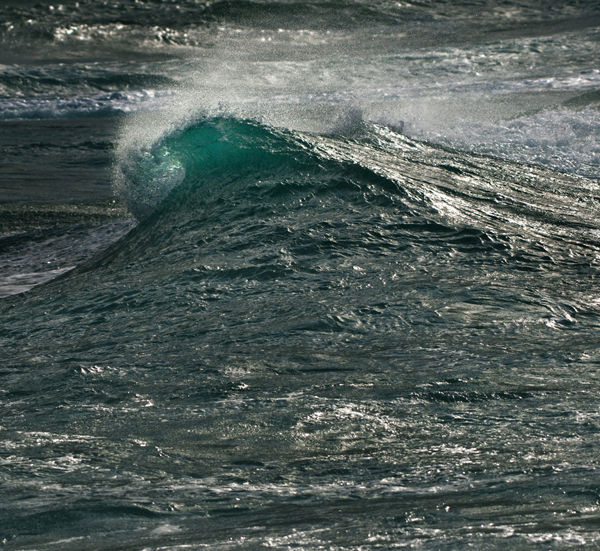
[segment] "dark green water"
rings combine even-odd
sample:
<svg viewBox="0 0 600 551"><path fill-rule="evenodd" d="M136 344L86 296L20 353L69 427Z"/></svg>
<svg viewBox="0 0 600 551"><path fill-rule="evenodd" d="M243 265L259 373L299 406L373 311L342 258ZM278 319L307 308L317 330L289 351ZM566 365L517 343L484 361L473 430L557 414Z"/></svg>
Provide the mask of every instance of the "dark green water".
<svg viewBox="0 0 600 551"><path fill-rule="evenodd" d="M599 322L600 10L597 2L528 0L449 2L326 1L66 0L59 3L0 1L0 549L81 551L252 550L565 550L600 546Z"/></svg>
<svg viewBox="0 0 600 551"><path fill-rule="evenodd" d="M598 301L595 296L599 223L594 204L597 186L584 179L426 146L379 126L365 125L353 139L278 131L230 118L200 121L162 141L135 165L128 165L130 185L171 174L184 179L155 212L104 253L53 282L1 303L1 346L12 353L2 359L3 537L8 548L30 549L58 545L63 549L222 548L389 548L400 545L432 549L561 548L596 541L598 533Z"/></svg>

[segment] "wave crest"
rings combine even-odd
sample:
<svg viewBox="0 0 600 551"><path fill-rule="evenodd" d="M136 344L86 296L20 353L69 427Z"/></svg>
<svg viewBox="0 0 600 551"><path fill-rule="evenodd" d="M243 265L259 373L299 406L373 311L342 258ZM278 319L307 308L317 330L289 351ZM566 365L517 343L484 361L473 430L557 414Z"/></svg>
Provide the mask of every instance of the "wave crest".
<svg viewBox="0 0 600 551"><path fill-rule="evenodd" d="M139 219L145 219L164 201L171 191L185 181L188 187L204 186L212 191L236 181L259 181L266 171L278 170L284 177L287 170L293 170L294 154L301 152L300 144L294 140L291 134L262 126L257 123L229 118L215 118L197 121L161 137L152 145L130 149L122 154L118 165L115 191L126 203L131 212Z"/></svg>

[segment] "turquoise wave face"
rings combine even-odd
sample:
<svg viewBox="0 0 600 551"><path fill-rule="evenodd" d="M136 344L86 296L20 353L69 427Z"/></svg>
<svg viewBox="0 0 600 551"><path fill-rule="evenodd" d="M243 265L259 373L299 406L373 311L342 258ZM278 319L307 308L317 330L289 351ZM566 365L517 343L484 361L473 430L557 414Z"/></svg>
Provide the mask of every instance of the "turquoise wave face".
<svg viewBox="0 0 600 551"><path fill-rule="evenodd" d="M231 201L235 194L257 194L254 199L261 208L268 204L267 190L301 187L307 189L318 180L323 187L341 171L357 169L346 157L327 158L307 140L308 135L272 128L252 121L238 120L234 118L212 118L196 122L159 139L157 143L145 150L130 152L121 163L116 191L126 202L130 210L139 219L145 219L164 202L169 195L173 195L171 202L177 202L176 210L194 209L200 200L204 201L228 193ZM365 167L361 167L362 172L370 172L370 178L384 180ZM387 185L397 189L396 183L387 181Z"/></svg>
<svg viewBox="0 0 600 551"><path fill-rule="evenodd" d="M255 123L222 118L202 121L164 137L148 151L136 153L121 166L122 177L118 192L126 201L131 211L139 218L144 218L151 214L173 189L181 184L187 189L195 189L207 194L215 193L237 181L239 185L265 177L272 171L296 171L294 164L294 149L300 149L291 136L270 130Z"/></svg>

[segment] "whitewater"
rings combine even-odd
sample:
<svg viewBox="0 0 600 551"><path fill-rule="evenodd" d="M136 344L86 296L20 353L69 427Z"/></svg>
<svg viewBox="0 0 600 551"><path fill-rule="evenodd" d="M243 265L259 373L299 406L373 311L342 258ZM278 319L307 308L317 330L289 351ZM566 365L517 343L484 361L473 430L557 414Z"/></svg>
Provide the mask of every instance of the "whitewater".
<svg viewBox="0 0 600 551"><path fill-rule="evenodd" d="M600 9L596 2L527 0L458 2L320 1L68 0L57 4L6 0L0 6L0 548L9 550L394 549L567 549L600 546L599 384L600 274Z"/></svg>

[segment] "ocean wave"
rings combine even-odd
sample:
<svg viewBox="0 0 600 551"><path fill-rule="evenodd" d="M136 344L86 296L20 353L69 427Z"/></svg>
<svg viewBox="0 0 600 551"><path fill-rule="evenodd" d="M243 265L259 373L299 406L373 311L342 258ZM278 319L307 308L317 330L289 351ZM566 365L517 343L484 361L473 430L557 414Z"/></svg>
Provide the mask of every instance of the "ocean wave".
<svg viewBox="0 0 600 551"><path fill-rule="evenodd" d="M36 287L28 300L42 314L53 307L68 319L112 319L124 337L150 333L178 349L185 338L224 350L236 345L243 332L242 346L297 347L345 346L366 339L377 349L385 350L389 337L424 332L417 340L442 339L445 347L486 338L489 333L501 340L533 331L549 340L548 332L566 330L598 314L598 301L589 293L564 287L564 272L577 279L585 269L595 273L600 247L600 220L597 209L600 187L593 181L544 169L435 146L406 137L383 125L357 121L328 136L278 129L253 121L221 116L196 119L168 132L147 146L125 139L118 154L117 192L141 221L129 233L92 258L48 284Z"/></svg>
<svg viewBox="0 0 600 551"><path fill-rule="evenodd" d="M384 126L362 121L359 114L352 118L352 124L342 124L329 136L277 129L253 122L224 117L202 119L170 132L149 146L132 147L132 142L125 141L117 155L118 161L116 191L138 218L146 218L169 198L167 209L178 213L191 211L193 217L200 204L227 199L237 204L236 193L244 197L257 208L268 207L268 199L297 190L314 195L321 189L336 189L343 180L348 187L374 186L384 193L394 193L396 202L415 216L423 216L445 225L476 228L501 234L513 233L523 239L571 240L585 242L596 241L592 230L598 222L594 204L599 185L592 181L549 171L530 165L523 165L441 148L411 139Z"/></svg>

